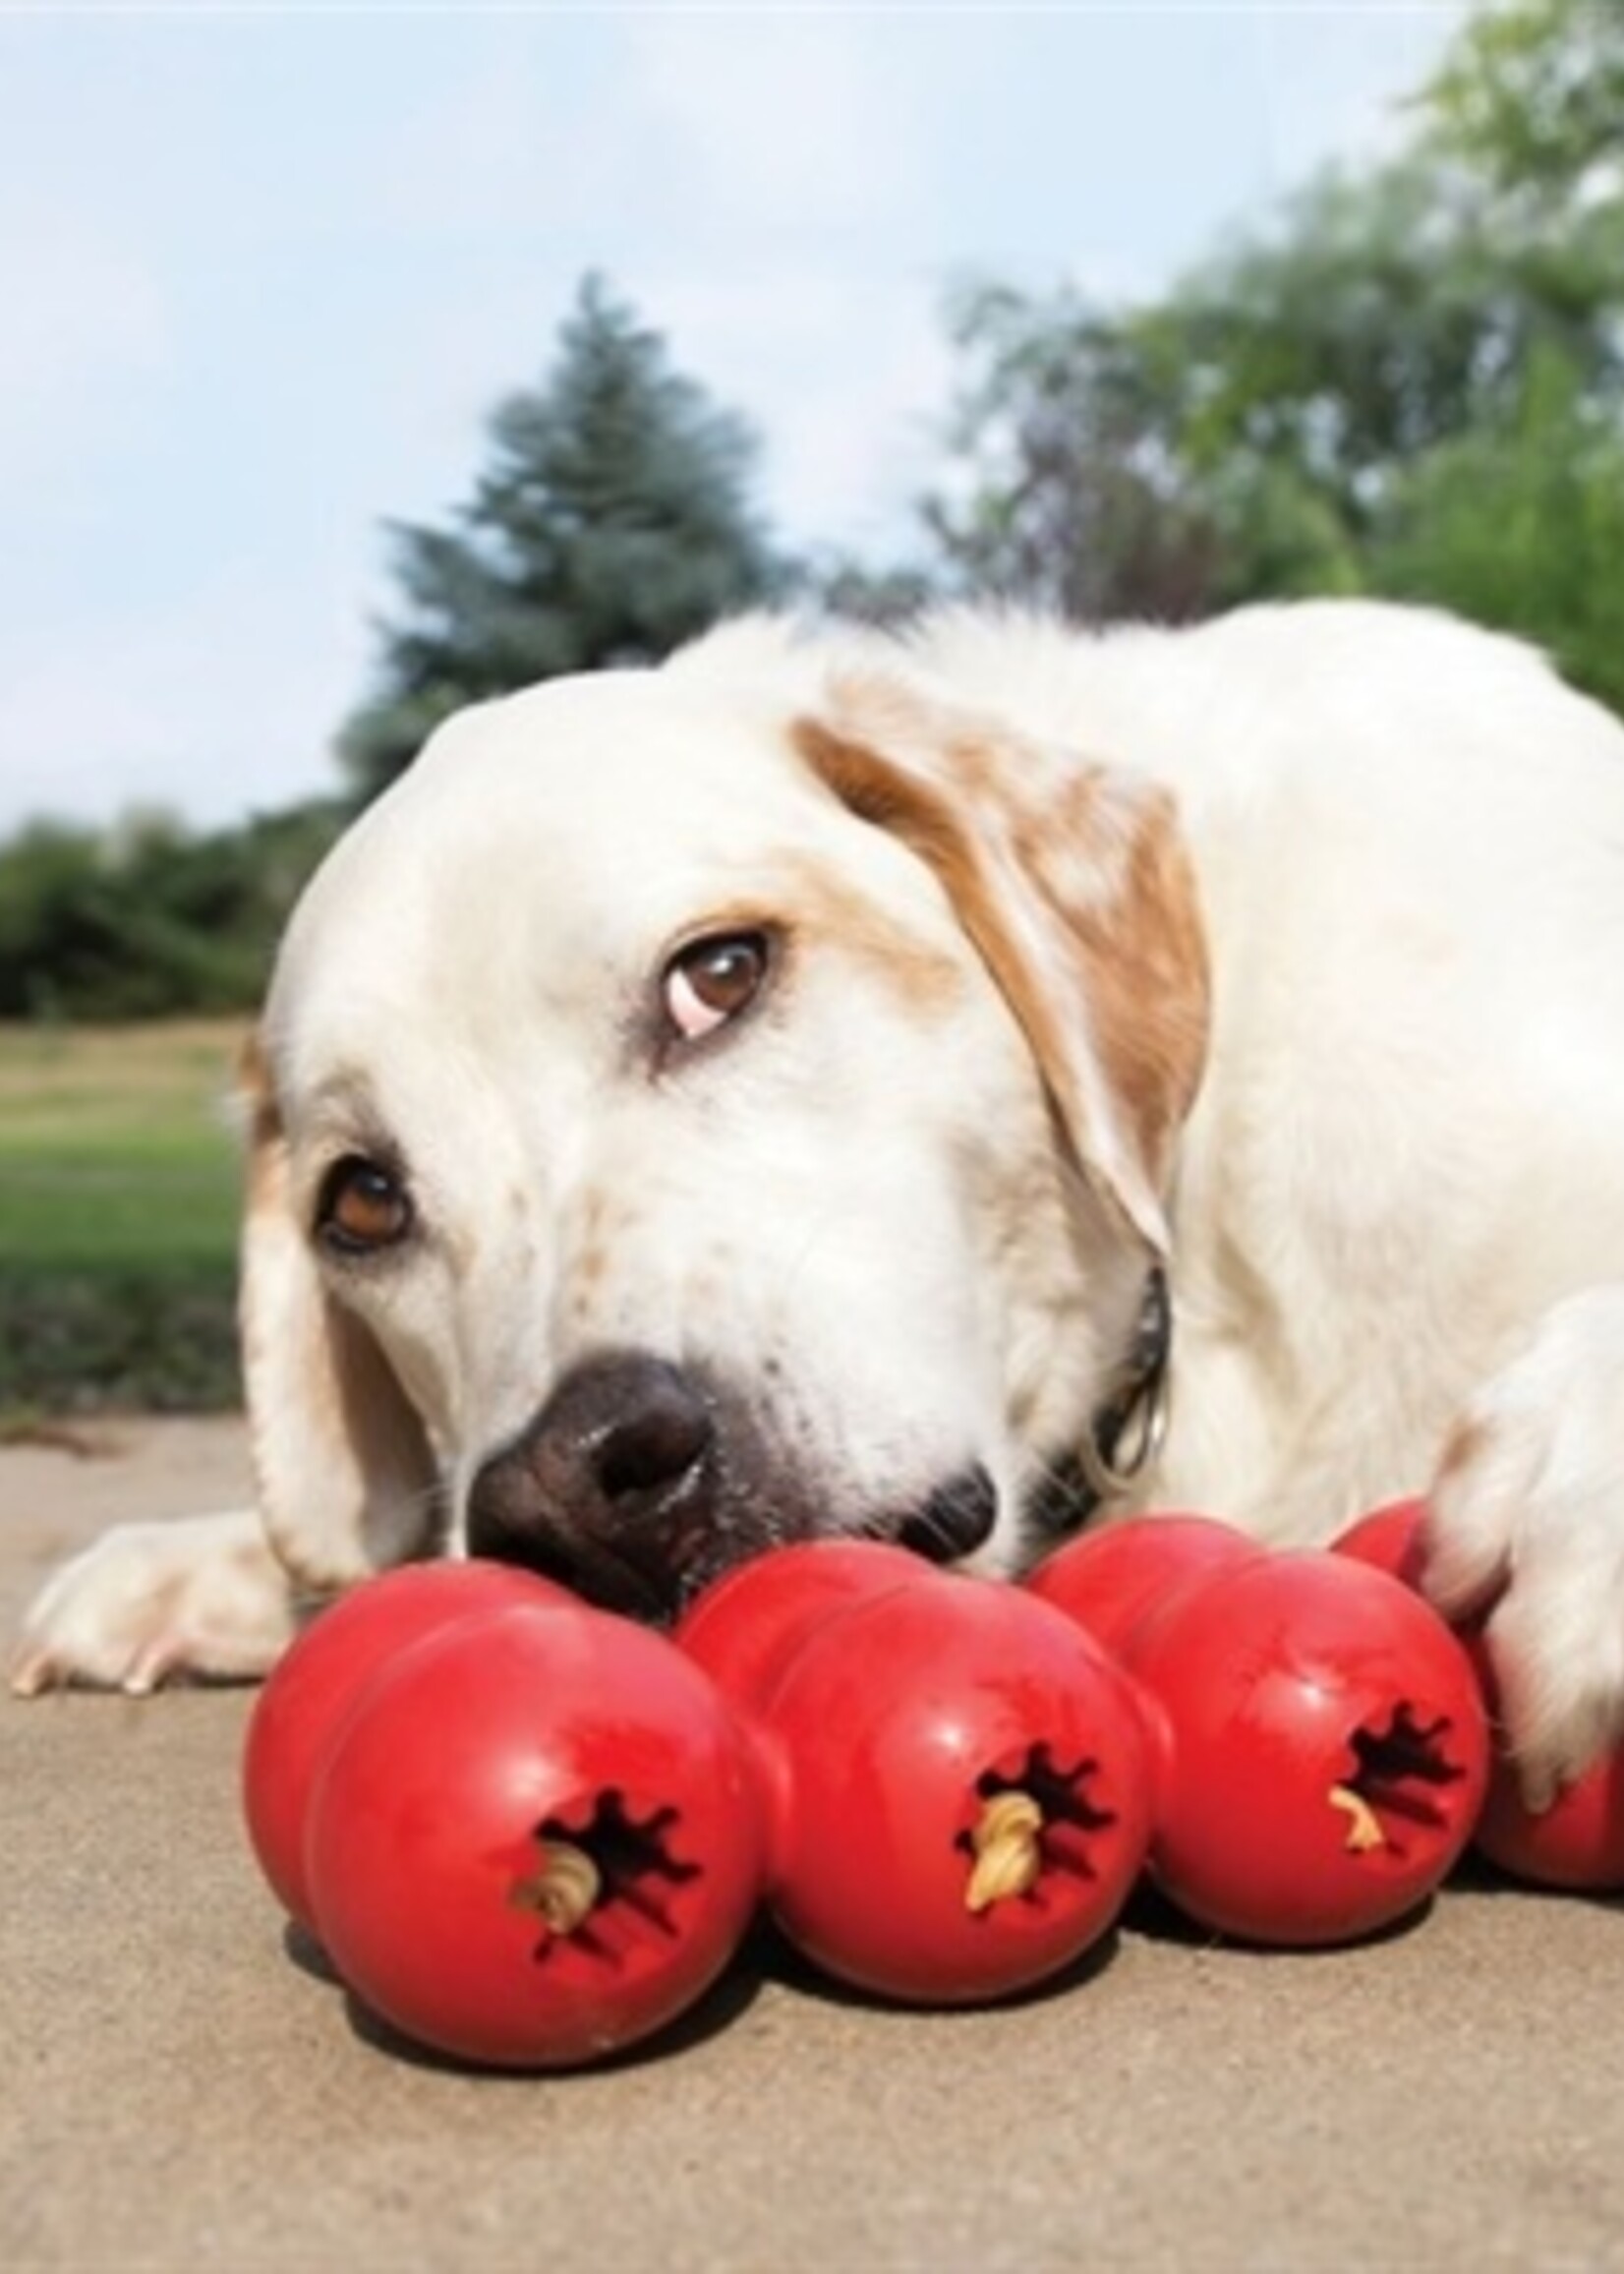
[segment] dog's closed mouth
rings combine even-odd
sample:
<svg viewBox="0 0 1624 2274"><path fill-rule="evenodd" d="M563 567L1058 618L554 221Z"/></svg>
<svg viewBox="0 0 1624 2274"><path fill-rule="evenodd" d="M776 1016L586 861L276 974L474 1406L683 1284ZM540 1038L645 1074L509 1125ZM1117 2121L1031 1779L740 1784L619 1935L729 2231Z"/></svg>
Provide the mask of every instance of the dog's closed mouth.
<svg viewBox="0 0 1624 2274"><path fill-rule="evenodd" d="M977 1463L932 1492L922 1505L902 1516L895 1529L898 1543L935 1563L955 1562L983 1545L993 1532L998 1512L997 1488L986 1469Z"/></svg>

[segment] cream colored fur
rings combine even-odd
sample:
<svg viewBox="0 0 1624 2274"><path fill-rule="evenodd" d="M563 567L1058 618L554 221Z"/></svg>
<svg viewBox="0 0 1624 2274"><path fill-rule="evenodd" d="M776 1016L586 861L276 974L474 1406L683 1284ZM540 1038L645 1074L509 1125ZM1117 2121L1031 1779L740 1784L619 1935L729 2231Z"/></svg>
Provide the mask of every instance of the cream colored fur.
<svg viewBox="0 0 1624 2274"><path fill-rule="evenodd" d="M330 857L290 927L263 1022L244 1312L261 1514L112 1535L46 1589L17 1660L21 1688L72 1677L143 1687L176 1666L266 1664L288 1630L288 1583L324 1591L440 1538L455 1551L471 1481L577 1364L603 1348L646 1348L735 1384L787 1485L854 1527L979 1461L1001 1495L987 1564L1016 1557L1022 1497L1088 1426L1126 1340L1147 1262L1165 1256L1175 1289L1174 1418L1161 1461L1121 1505L1203 1506L1279 1541L1320 1541L1376 1499L1435 1482L1430 1585L1449 1607L1498 1598L1492 1629L1530 1789L1537 1794L1624 1727L1624 729L1517 645L1418 612L1332 603L1248 611L1194 631L1077 632L976 612L935 618L903 644L756 622L725 629L659 671L555 683L458 718ZM379 1271L322 1261L309 1233L321 1174L337 1154L386 1144L407 1162L421 1234ZM749 920L783 937L770 987L737 1029L693 1046L662 1025L661 974L682 942Z"/></svg>

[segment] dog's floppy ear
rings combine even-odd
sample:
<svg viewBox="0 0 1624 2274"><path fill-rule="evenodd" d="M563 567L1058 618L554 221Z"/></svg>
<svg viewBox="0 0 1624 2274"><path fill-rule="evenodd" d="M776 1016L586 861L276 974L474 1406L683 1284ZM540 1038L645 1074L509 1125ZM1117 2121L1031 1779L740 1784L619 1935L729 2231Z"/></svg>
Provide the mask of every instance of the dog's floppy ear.
<svg viewBox="0 0 1624 2274"><path fill-rule="evenodd" d="M939 877L965 931L1024 1032L1073 1155L1106 1207L1159 1257L1169 1246L1164 1201L1176 1136L1194 1098L1204 1062L1209 1020L1208 969L1194 884L1170 795L1149 782L1062 753L993 723L946 709L905 680L864 671L836 678L821 716L802 718L793 736L803 757L850 811L900 838Z"/></svg>
<svg viewBox="0 0 1624 2274"><path fill-rule="evenodd" d="M269 1539L300 1584L315 1593L331 1592L430 1548L437 1519L435 1467L422 1424L364 1326L340 1308L323 1285L290 1196L286 1140L261 1052L252 1043L242 1066L249 1151L241 1257L240 1330L253 1460L261 1515Z"/></svg>

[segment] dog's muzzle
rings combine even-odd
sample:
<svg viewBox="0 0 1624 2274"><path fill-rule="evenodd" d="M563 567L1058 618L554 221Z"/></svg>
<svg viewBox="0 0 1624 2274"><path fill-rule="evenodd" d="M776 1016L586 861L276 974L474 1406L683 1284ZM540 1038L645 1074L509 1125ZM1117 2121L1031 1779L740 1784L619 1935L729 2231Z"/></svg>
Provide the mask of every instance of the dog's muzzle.
<svg viewBox="0 0 1624 2274"><path fill-rule="evenodd" d="M894 1539L935 1562L953 1562L982 1545L995 1526L998 1494L987 1472L973 1465L909 1507L878 1513L838 1509L807 1480L768 1454L742 1406L703 1375L645 1352L596 1356L567 1374L531 1425L477 1472L466 1506L469 1553L529 1567L603 1605L647 1620L666 1622L722 1572L774 1545L826 1533Z"/></svg>
<svg viewBox="0 0 1624 2274"><path fill-rule="evenodd" d="M467 1521L470 1552L534 1568L608 1605L643 1617L667 1617L705 1578L715 1554L721 1494L719 1432L713 1404L699 1384L679 1369L651 1355L628 1353L597 1359L570 1372L524 1433L482 1467L469 1494Z"/></svg>

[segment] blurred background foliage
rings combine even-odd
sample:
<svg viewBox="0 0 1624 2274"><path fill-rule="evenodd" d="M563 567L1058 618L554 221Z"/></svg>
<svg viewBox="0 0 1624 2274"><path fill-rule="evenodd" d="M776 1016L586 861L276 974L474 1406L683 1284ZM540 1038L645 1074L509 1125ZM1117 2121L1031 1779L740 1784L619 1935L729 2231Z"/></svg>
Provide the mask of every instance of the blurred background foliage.
<svg viewBox="0 0 1624 2274"><path fill-rule="evenodd" d="M433 726L458 705L557 673L655 660L722 614L777 602L891 622L935 598L989 597L1089 622L1129 615L1184 622L1242 602L1320 591L1389 595L1456 609L1537 641L1574 682L1624 712L1624 6L1610 0L1483 0L1407 111L1391 155L1364 171L1328 170L1222 241L1165 292L1132 306L962 279L945 306L953 375L932 483L889 559L781 548L755 496L759 441L747 420L673 368L663 338L600 277L588 276L537 380L496 403L466 501L440 526L388 526L395 603L377 628L373 679L337 731L334 796L205 833L164 814L130 814L103 830L37 821L0 847L0 1416L86 1402L221 1404L234 1396L232 1144L212 1111L284 918L304 880L346 820L398 776Z"/></svg>
<svg viewBox="0 0 1624 2274"><path fill-rule="evenodd" d="M385 629L377 687L341 730L340 756L358 795L372 795L404 769L434 725L458 706L562 673L655 662L719 617L772 600L789 588L790 565L776 556L749 492L758 446L748 424L670 368L664 342L591 274L560 333L552 369L540 387L507 396L488 421L488 459L470 499L447 529L394 524L389 532L402 608Z"/></svg>
<svg viewBox="0 0 1624 2274"><path fill-rule="evenodd" d="M778 546L753 496L759 442L748 422L672 367L663 338L600 277L587 276L539 380L497 402L467 501L441 526L388 526L396 603L377 630L374 680L334 737L342 783L333 799L203 836L164 816L128 817L106 832L36 823L0 850L0 1018L121 1020L252 1005L288 902L342 821L401 772L432 727L458 705L560 672L655 660L722 614L779 601L892 620L935 597L992 597L1088 621L1131 615L1185 621L1245 601L1312 592L1374 593L1452 607L1538 641L1575 682L1624 711L1624 7L1586 0L1491 0L1467 20L1385 162L1360 173L1331 169L1232 236L1155 300L1100 306L1066 285L1038 294L988 279L957 286L945 311L956 376L941 421L938 472L895 559L793 555Z"/></svg>

